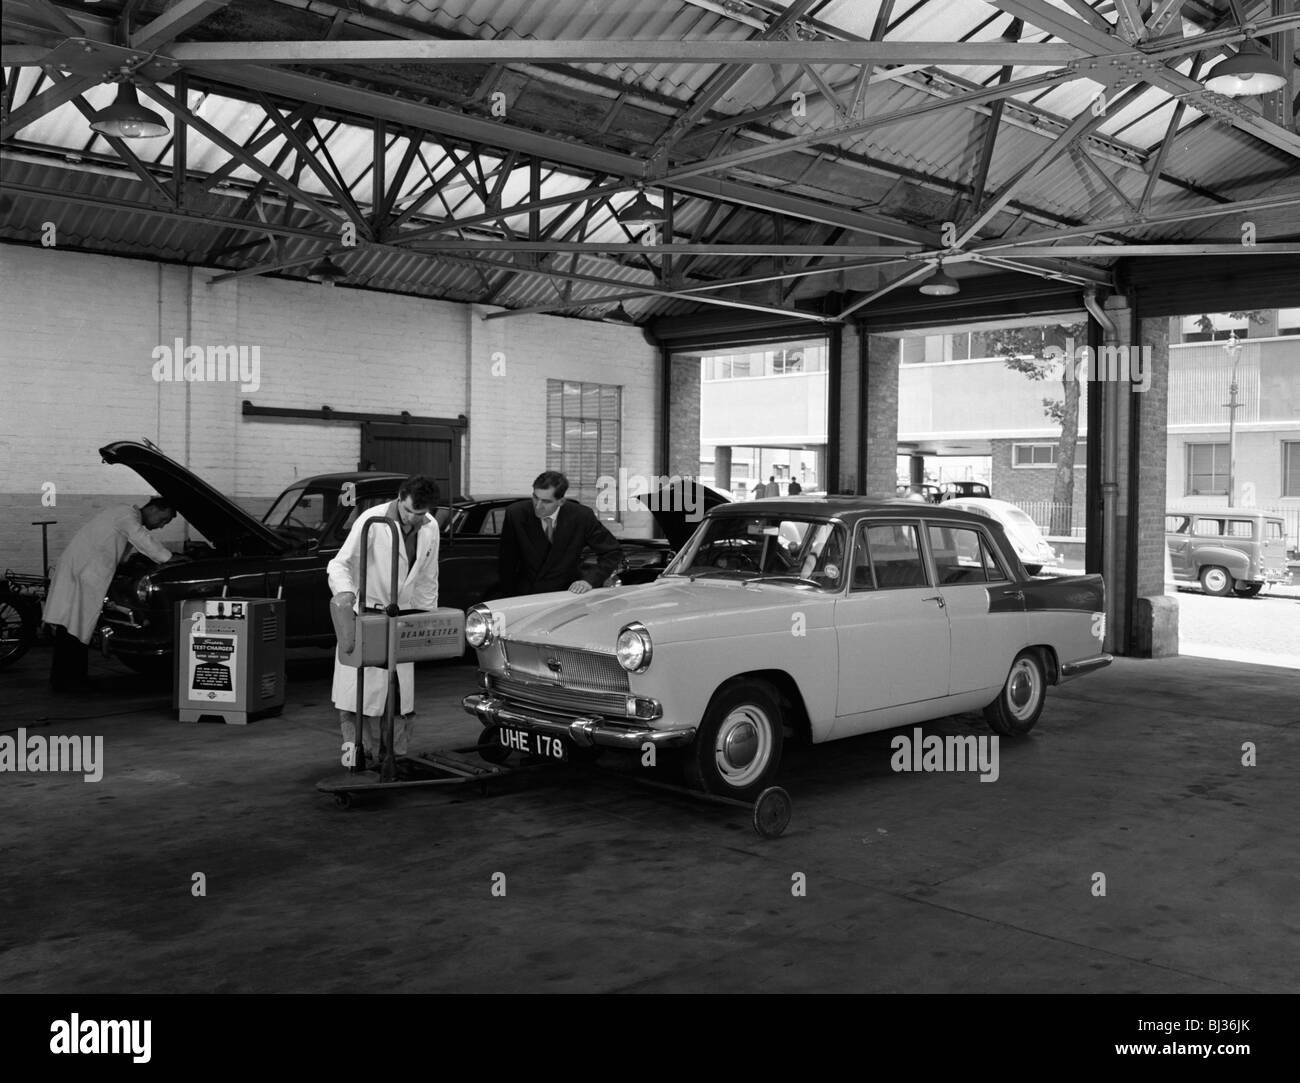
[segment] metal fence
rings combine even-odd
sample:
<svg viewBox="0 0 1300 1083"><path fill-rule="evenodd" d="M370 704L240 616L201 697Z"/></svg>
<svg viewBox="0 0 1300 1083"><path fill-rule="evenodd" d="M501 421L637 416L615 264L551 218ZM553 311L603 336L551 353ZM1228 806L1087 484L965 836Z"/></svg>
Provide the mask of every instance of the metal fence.
<svg viewBox="0 0 1300 1083"><path fill-rule="evenodd" d="M1049 501L1015 501L1016 505L1029 516L1044 535L1084 537L1086 529L1081 509L1077 515L1074 505Z"/></svg>

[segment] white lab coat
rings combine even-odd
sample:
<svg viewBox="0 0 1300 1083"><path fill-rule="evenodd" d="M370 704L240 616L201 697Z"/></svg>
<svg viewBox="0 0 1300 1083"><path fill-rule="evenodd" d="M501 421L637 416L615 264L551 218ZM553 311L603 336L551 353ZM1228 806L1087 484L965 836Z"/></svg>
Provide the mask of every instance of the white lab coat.
<svg viewBox="0 0 1300 1083"><path fill-rule="evenodd" d="M436 518L430 517L418 532L415 566L411 568L404 545L399 542L398 580L400 585L397 602L401 609L436 609L438 596L438 562L440 534ZM360 558L361 534L365 520L387 517L393 503L376 506L359 515L342 547L327 567L329 588L332 595L347 592L356 593L360 605ZM367 606L387 606L390 594L392 532L387 526L374 526L369 532L366 577ZM384 714L387 695L387 671L377 667L365 667L363 713L371 717ZM349 711L356 710L356 667L341 665L336 656L331 697L337 709ZM413 663L401 663L397 667L400 695L400 714L410 713L414 706Z"/></svg>
<svg viewBox="0 0 1300 1083"><path fill-rule="evenodd" d="M43 619L48 624L62 626L83 643L90 644L112 578L128 547L133 547L159 564L170 560L173 555L143 524L140 508L126 504L110 506L95 516L78 531L59 559L44 608Z"/></svg>

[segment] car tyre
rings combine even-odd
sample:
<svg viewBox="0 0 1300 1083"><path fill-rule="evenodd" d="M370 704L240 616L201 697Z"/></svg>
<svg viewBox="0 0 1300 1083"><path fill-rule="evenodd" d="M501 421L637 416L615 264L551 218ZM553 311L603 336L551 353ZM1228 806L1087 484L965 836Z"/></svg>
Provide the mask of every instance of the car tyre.
<svg viewBox="0 0 1300 1083"><path fill-rule="evenodd" d="M984 715L991 729L998 735L1009 737L1021 737L1027 735L1037 722L1045 703L1047 682L1041 660L1036 650L1021 651L1013 662L1003 687L996 700L985 708Z"/></svg>
<svg viewBox="0 0 1300 1083"><path fill-rule="evenodd" d="M745 801L753 800L763 791L779 766L783 741L783 717L778 697L770 685L763 681L745 680L726 685L715 694L685 760L685 774L688 784L709 793Z"/></svg>
<svg viewBox="0 0 1300 1083"><path fill-rule="evenodd" d="M1227 570L1220 566L1208 566L1201 569L1199 579L1203 590L1206 594L1214 596L1225 596L1232 592L1234 580Z"/></svg>
<svg viewBox="0 0 1300 1083"><path fill-rule="evenodd" d="M1234 587L1234 592L1238 597L1247 598L1252 598L1257 596L1262 590L1263 584L1259 583L1244 583L1238 582Z"/></svg>

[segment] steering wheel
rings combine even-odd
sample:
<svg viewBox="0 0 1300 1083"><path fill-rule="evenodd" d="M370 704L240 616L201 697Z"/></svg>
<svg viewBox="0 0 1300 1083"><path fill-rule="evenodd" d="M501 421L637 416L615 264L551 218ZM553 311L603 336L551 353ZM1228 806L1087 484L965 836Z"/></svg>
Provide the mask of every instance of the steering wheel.
<svg viewBox="0 0 1300 1083"><path fill-rule="evenodd" d="M716 554L712 561L712 566L726 570L743 570L757 573L760 569L757 562L749 552L734 548L723 548L715 550Z"/></svg>

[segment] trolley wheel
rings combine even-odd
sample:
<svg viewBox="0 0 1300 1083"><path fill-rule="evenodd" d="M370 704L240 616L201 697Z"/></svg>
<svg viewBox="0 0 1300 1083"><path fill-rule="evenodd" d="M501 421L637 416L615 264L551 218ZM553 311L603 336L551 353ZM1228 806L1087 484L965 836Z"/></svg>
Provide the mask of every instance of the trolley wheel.
<svg viewBox="0 0 1300 1083"><path fill-rule="evenodd" d="M783 833L790 822L792 810L792 803L788 792L780 787L770 787L761 792L753 806L753 826L759 835L766 838L775 838Z"/></svg>
<svg viewBox="0 0 1300 1083"><path fill-rule="evenodd" d="M510 756L510 750L500 743L501 728L497 725L488 725L480 734L477 749L480 756L486 761L493 764L501 764Z"/></svg>
<svg viewBox="0 0 1300 1083"><path fill-rule="evenodd" d="M334 794L334 802L337 807L341 809L348 809L352 807L354 803L352 795L347 792L339 792Z"/></svg>

